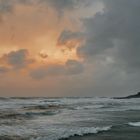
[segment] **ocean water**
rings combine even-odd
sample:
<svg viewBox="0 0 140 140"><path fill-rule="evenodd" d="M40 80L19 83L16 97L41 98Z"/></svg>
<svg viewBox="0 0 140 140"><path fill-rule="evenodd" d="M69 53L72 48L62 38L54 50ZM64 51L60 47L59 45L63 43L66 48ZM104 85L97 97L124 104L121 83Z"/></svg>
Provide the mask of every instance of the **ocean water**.
<svg viewBox="0 0 140 140"><path fill-rule="evenodd" d="M97 98L0 98L0 140L119 140L140 140L140 99L123 99Z"/></svg>

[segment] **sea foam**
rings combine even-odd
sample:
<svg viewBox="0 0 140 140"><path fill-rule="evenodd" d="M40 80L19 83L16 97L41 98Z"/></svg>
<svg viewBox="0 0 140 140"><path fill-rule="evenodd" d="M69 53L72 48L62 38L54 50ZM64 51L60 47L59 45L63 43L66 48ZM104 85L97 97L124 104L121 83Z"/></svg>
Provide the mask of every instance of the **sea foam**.
<svg viewBox="0 0 140 140"><path fill-rule="evenodd" d="M65 139L75 136L81 136L89 134L95 134L103 131L107 131L111 129L112 126L107 126L103 127L83 127L76 129L70 129L69 132L62 132L62 134L60 135L49 136L34 138L36 139L32 138L31 140L46 140L46 138L50 140L58 140Z"/></svg>

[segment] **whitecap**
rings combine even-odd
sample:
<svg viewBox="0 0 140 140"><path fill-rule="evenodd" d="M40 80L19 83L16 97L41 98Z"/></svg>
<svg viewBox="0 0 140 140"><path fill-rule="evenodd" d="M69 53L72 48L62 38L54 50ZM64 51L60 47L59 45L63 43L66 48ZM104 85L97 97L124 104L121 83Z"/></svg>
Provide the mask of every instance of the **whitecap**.
<svg viewBox="0 0 140 140"><path fill-rule="evenodd" d="M48 136L50 135L43 137L33 138L30 140L46 140L46 138L50 140L58 140L65 139L75 136L81 136L89 134L95 134L103 131L107 131L111 129L113 127L111 126L106 126L104 127L83 127L76 129L70 129L70 130L66 132L67 131L61 131L61 135L52 135Z"/></svg>
<svg viewBox="0 0 140 140"><path fill-rule="evenodd" d="M140 122L129 122L128 125L133 126L140 127Z"/></svg>

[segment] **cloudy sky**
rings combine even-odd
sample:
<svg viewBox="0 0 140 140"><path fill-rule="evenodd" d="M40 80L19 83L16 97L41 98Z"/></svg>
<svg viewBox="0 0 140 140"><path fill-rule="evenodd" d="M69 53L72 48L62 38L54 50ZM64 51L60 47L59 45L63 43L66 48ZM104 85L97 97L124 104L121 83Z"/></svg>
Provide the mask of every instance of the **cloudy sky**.
<svg viewBox="0 0 140 140"><path fill-rule="evenodd" d="M122 96L134 93L140 90L140 0L0 0L0 96Z"/></svg>

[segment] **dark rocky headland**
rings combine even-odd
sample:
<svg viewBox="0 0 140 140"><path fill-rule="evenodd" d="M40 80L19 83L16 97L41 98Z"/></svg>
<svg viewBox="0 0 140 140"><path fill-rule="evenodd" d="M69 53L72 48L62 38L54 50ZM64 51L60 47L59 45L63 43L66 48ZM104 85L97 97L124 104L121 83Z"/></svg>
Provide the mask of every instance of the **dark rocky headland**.
<svg viewBox="0 0 140 140"><path fill-rule="evenodd" d="M129 99L136 98L140 98L140 92L136 93L138 94L131 95L124 97L116 97L113 99Z"/></svg>

